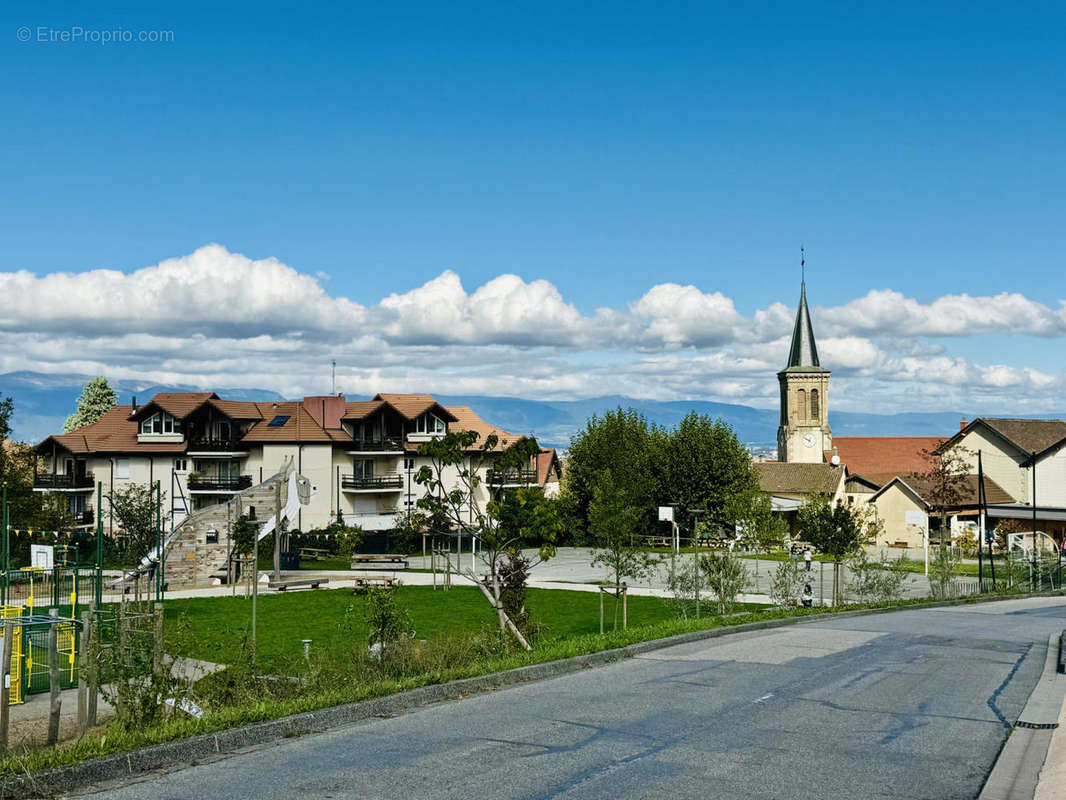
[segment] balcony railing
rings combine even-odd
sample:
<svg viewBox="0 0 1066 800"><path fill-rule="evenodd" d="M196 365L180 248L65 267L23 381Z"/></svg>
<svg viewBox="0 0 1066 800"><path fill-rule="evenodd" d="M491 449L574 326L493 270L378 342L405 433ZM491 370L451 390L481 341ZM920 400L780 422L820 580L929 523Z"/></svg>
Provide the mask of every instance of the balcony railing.
<svg viewBox="0 0 1066 800"><path fill-rule="evenodd" d="M194 452L241 452L246 450L247 446L234 439L194 438L189 441L188 450Z"/></svg>
<svg viewBox="0 0 1066 800"><path fill-rule="evenodd" d="M353 451L366 452L399 452L403 450L402 441L400 437L388 437L372 439L354 439L351 448Z"/></svg>
<svg viewBox="0 0 1066 800"><path fill-rule="evenodd" d="M342 489L369 490L382 489L402 489L403 481L401 474L365 477L350 475L342 475L341 481Z"/></svg>
<svg viewBox="0 0 1066 800"><path fill-rule="evenodd" d="M92 489L95 485L94 473L88 473L84 475L42 473L36 475L34 481L34 489L41 489L70 490L77 489Z"/></svg>
<svg viewBox="0 0 1066 800"><path fill-rule="evenodd" d="M89 526L95 523L94 509L88 508L83 511L75 513L72 515L75 521L75 525L80 526Z"/></svg>
<svg viewBox="0 0 1066 800"><path fill-rule="evenodd" d="M220 478L213 476L189 476L188 483L189 491L230 491L234 492L249 488L252 484L252 475L242 475L235 477Z"/></svg>
<svg viewBox="0 0 1066 800"><path fill-rule="evenodd" d="M502 470L490 469L487 473L487 481L490 485L494 485L498 486L519 484L523 485L530 484L536 484L537 480L536 471L525 469L516 469Z"/></svg>

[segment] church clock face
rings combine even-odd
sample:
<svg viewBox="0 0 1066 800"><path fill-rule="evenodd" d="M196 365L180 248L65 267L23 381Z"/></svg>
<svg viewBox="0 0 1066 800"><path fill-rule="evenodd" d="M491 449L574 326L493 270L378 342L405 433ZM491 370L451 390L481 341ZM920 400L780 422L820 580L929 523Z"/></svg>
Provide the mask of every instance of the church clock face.
<svg viewBox="0 0 1066 800"><path fill-rule="evenodd" d="M811 448L815 446L816 440L814 435L810 433L803 436L803 443L806 448Z"/></svg>

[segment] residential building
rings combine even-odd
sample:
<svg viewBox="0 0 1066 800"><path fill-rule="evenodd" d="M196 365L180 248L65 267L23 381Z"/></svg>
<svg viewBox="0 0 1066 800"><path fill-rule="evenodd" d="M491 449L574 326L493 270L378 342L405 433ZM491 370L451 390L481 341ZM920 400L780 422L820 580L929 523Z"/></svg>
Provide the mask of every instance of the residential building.
<svg viewBox="0 0 1066 800"><path fill-rule="evenodd" d="M129 483L160 484L171 525L177 525L189 512L218 504L273 475L291 457L298 473L308 478L312 486L311 503L301 507L297 527L302 530L322 528L338 518L372 531L394 528L425 492L414 478L428 460L417 453L420 444L449 431L476 430L479 434L477 449L491 434L497 438L477 491L482 505L494 491L505 487L539 485L551 494L558 485L559 469L554 450L541 447L526 470L495 471L491 458L527 438L492 427L467 407L445 407L428 394L380 394L368 401L348 401L343 395L311 396L298 401L268 402L226 401L213 392L159 393L143 405L115 406L97 422L66 434L51 436L37 446L36 490L63 493L83 524L91 524L98 483L105 493ZM104 530L117 528L105 505Z"/></svg>

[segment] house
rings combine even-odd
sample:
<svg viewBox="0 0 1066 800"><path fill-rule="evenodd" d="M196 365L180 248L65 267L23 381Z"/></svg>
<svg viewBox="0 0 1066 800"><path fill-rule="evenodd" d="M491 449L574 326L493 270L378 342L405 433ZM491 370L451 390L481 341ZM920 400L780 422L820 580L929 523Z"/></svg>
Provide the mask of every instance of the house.
<svg viewBox="0 0 1066 800"><path fill-rule="evenodd" d="M428 460L417 453L420 444L449 431L476 430L480 436L470 455L491 435L498 437L488 460L529 437L505 432L483 421L468 407L445 407L428 394L379 394L369 401L348 401L343 395L309 396L297 401L263 402L227 401L214 392L158 393L148 403L114 406L99 421L69 433L51 436L36 446L35 490L63 493L81 525L92 525L97 493L133 483L158 484L167 498L163 512L177 525L189 512L220 503L273 475L289 458L314 487L310 504L301 508L297 526L301 531L324 527L339 517L368 531L394 528L425 492L414 477ZM483 504L492 492L511 486L541 485L549 493L558 485L558 461L553 450L540 448L527 469L499 472L489 463L484 469L477 499ZM116 527L105 507L104 530Z"/></svg>

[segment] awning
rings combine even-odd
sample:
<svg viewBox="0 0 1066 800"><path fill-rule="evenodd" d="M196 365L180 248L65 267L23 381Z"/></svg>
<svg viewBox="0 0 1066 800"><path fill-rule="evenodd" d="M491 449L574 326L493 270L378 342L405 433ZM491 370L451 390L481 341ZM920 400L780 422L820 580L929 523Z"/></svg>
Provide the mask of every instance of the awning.
<svg viewBox="0 0 1066 800"><path fill-rule="evenodd" d="M1004 518L1011 519L1032 520L1034 515L1034 507L1021 504L988 505L985 512L989 518ZM1036 520L1066 521L1066 508L1058 507L1044 507L1036 506L1035 511Z"/></svg>
<svg viewBox="0 0 1066 800"><path fill-rule="evenodd" d="M803 505L803 501L797 499L771 496L771 501L772 511L793 511L797 510Z"/></svg>

